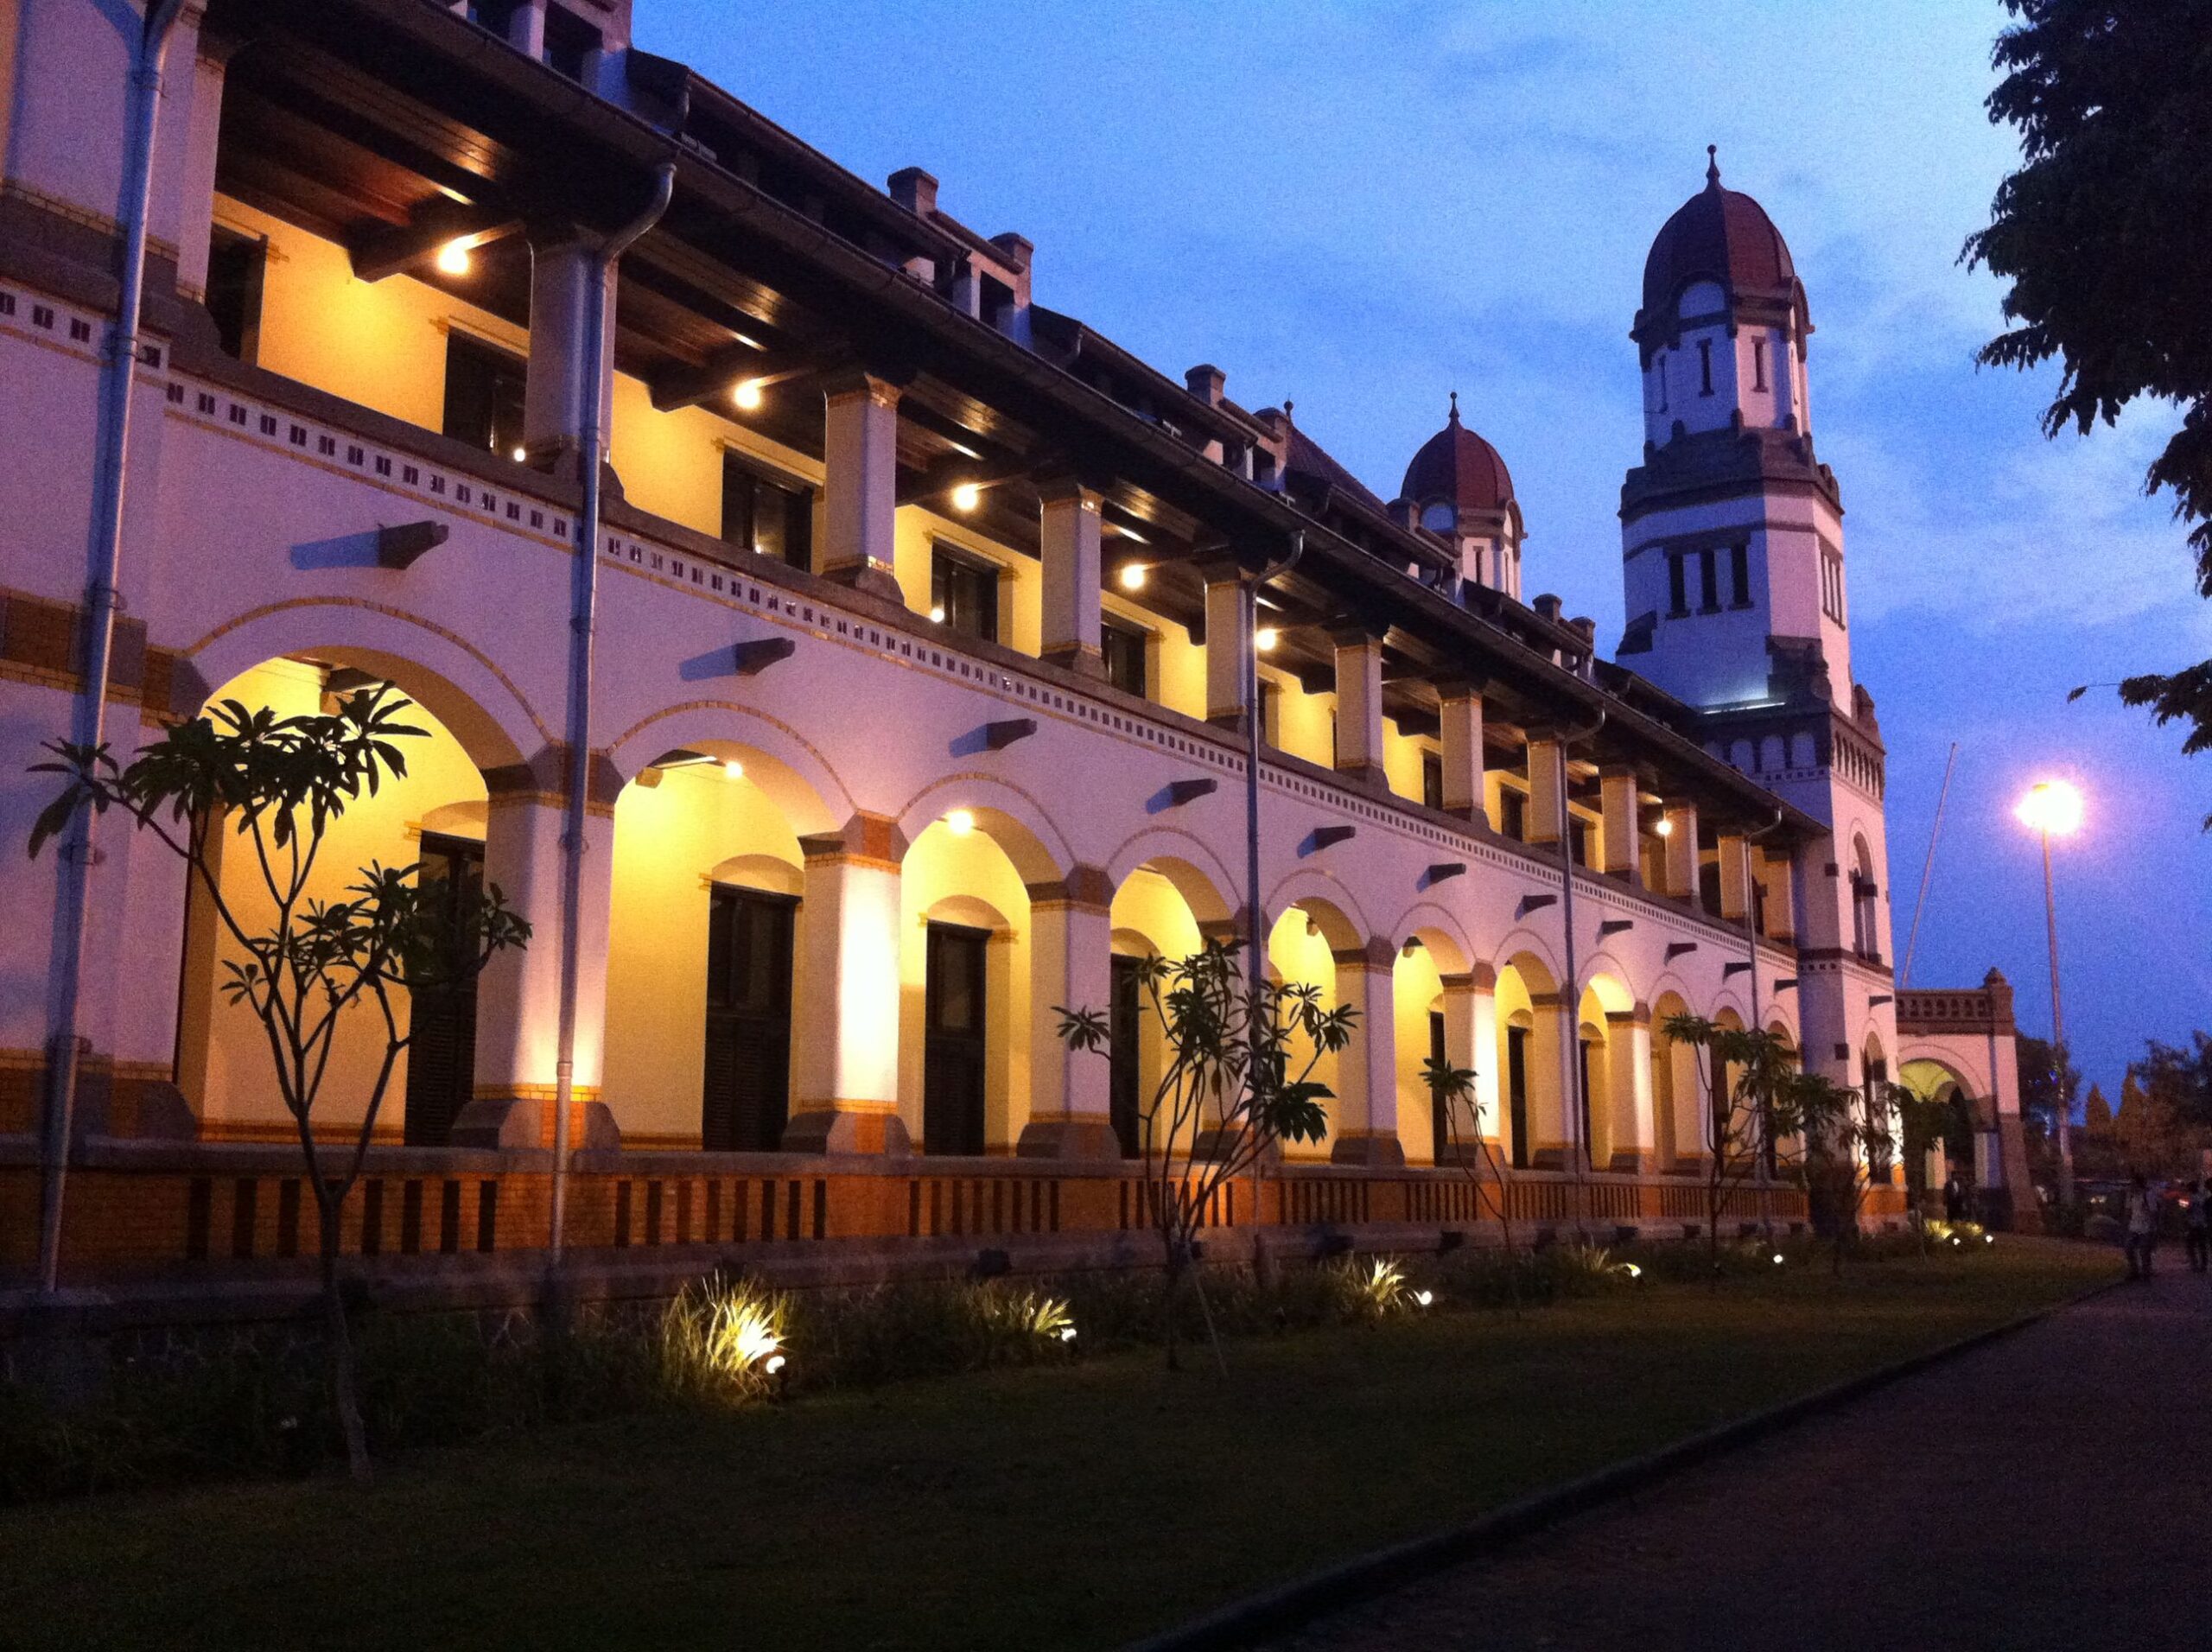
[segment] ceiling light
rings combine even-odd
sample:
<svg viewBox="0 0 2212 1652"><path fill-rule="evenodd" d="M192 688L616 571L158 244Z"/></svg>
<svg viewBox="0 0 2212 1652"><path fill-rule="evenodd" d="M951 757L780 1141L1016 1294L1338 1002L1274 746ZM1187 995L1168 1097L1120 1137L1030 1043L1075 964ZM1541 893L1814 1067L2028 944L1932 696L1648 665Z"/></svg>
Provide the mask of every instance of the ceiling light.
<svg viewBox="0 0 2212 1652"><path fill-rule="evenodd" d="M450 276L465 276L470 273L472 267L471 244L466 237L448 241L439 249L435 260L435 267L440 272Z"/></svg>
<svg viewBox="0 0 2212 1652"><path fill-rule="evenodd" d="M943 624L945 619L945 610L941 604L930 608L928 616L932 623Z"/></svg>
<svg viewBox="0 0 2212 1652"><path fill-rule="evenodd" d="M755 378L749 378L739 382L732 390L732 401L741 410L756 410L762 403L763 391L760 381Z"/></svg>
<svg viewBox="0 0 2212 1652"><path fill-rule="evenodd" d="M1675 829L1672 818L1662 817L1654 827L1655 835L1663 838L1671 836Z"/></svg>
<svg viewBox="0 0 2212 1652"><path fill-rule="evenodd" d="M950 501L955 509L963 513L973 512L979 505L982 496L982 488L977 483L969 482L956 486L951 492Z"/></svg>
<svg viewBox="0 0 2212 1652"><path fill-rule="evenodd" d="M976 816L971 810L963 808L950 810L944 818L944 823L952 835L963 836L972 833L976 827Z"/></svg>
<svg viewBox="0 0 2212 1652"><path fill-rule="evenodd" d="M722 765L722 772L726 778L733 780L741 779L744 776L743 764L739 759L732 759L724 761Z"/></svg>
<svg viewBox="0 0 2212 1652"><path fill-rule="evenodd" d="M1259 651L1265 652L1272 651L1280 641L1280 632L1275 626L1261 626L1255 632L1255 644Z"/></svg>
<svg viewBox="0 0 2212 1652"><path fill-rule="evenodd" d="M526 450L523 446L518 445L512 451L512 458L518 462L524 462L527 458Z"/></svg>
<svg viewBox="0 0 2212 1652"><path fill-rule="evenodd" d="M1124 589L1133 591L1142 590L1147 581L1148 570L1143 564L1131 563L1123 568L1120 575L1120 582Z"/></svg>

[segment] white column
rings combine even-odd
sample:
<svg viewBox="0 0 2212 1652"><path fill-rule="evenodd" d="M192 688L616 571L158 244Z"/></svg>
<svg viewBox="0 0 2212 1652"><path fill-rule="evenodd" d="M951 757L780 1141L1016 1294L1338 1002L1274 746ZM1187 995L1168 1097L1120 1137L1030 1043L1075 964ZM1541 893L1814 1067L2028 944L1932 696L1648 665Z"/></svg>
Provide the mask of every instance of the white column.
<svg viewBox="0 0 2212 1652"><path fill-rule="evenodd" d="M1118 1160L1121 1152L1110 1122L1110 1067L1102 1052L1071 1051L1059 1034L1060 1007L1109 1010L1111 993L1111 880L1099 868L1077 865L1063 881L1028 885L1031 905L1031 1096L1029 1118L1016 1147L1020 1157Z"/></svg>
<svg viewBox="0 0 2212 1652"><path fill-rule="evenodd" d="M596 395L598 423L603 435L610 435L614 282L600 278L598 238L572 224L532 225L530 232L532 254L529 354L524 396L524 443L528 461L541 466L573 465L582 450L582 434ZM586 334L590 307L595 298L601 305L607 367L596 387L587 384Z"/></svg>
<svg viewBox="0 0 2212 1652"><path fill-rule="evenodd" d="M1724 919L1739 922L1745 918L1747 896L1747 853L1750 846L1740 834L1722 834L1718 838L1720 915Z"/></svg>
<svg viewBox="0 0 2212 1652"><path fill-rule="evenodd" d="M1337 1129L1332 1149L1332 1162L1379 1166L1403 1166L1405 1160L1398 1130L1395 1007L1395 965L1398 949L1385 937L1376 937L1361 948L1335 951L1336 1001L1351 1004L1358 1013L1348 1044L1338 1053L1334 1110Z"/></svg>
<svg viewBox="0 0 2212 1652"><path fill-rule="evenodd" d="M1103 673L1101 639L1102 495L1073 479L1053 479L1040 486L1040 551L1042 581L1041 656L1047 660L1093 676Z"/></svg>
<svg viewBox="0 0 2212 1652"><path fill-rule="evenodd" d="M1483 1139L1495 1144L1500 1137L1501 1090L1496 1017L1495 973L1487 964L1478 964L1471 973L1441 976L1446 1058L1455 1068L1474 1071L1474 1123ZM1454 1125L1461 1131L1460 1146L1468 1153L1479 1156L1475 1143L1464 1136L1470 1121L1455 1112Z"/></svg>
<svg viewBox="0 0 2212 1652"><path fill-rule="evenodd" d="M1641 857L1637 778L1634 769L1624 766L1606 766L1600 775L1602 871L1632 883L1639 881Z"/></svg>
<svg viewBox="0 0 2212 1652"><path fill-rule="evenodd" d="M1381 638L1361 627L1336 632L1333 635L1336 690L1337 747L1335 766L1339 773L1378 788L1388 786L1383 756Z"/></svg>
<svg viewBox="0 0 2212 1652"><path fill-rule="evenodd" d="M1579 1014L1560 993L1531 993L1531 1028L1526 1060L1529 1090L1528 1115L1530 1139L1528 1157L1532 1167L1555 1170L1572 1167L1572 1153L1580 1150L1578 1101Z"/></svg>
<svg viewBox="0 0 2212 1652"><path fill-rule="evenodd" d="M1558 843L1565 828L1561 807L1563 791L1561 782L1565 753L1562 742L1551 735L1531 733L1526 743L1529 797L1526 813L1527 841L1530 845L1550 845Z"/></svg>
<svg viewBox="0 0 2212 1652"><path fill-rule="evenodd" d="M1205 569L1205 600L1207 721L1221 727L1240 728L1247 656L1250 646L1239 571L1232 562Z"/></svg>
<svg viewBox="0 0 2212 1652"><path fill-rule="evenodd" d="M533 928L531 944L496 954L479 979L474 1099L456 1119L451 1135L455 1145L550 1148L554 1138L561 991L562 840L565 817L559 791L567 770L564 753L550 747L526 764L487 772L488 803L484 877ZM610 770L594 765L582 862L578 924L578 978L569 1140L579 1150L618 1147L620 1134L601 1096L606 994L607 949L611 904L613 795L620 784Z"/></svg>
<svg viewBox="0 0 2212 1652"><path fill-rule="evenodd" d="M840 832L801 839L805 862L794 1010L797 1098L782 1143L787 1152L903 1153L912 1150L908 1132L898 1115L901 866L906 845L893 820L857 813Z"/></svg>
<svg viewBox="0 0 2212 1652"><path fill-rule="evenodd" d="M855 370L825 380L825 476L822 571L825 576L895 601L904 601L894 573L899 387L885 378Z"/></svg>
<svg viewBox="0 0 2212 1652"><path fill-rule="evenodd" d="M1446 812L1473 821L1484 818L1486 792L1484 738L1484 704L1481 696L1464 683L1439 683L1443 771L1443 806Z"/></svg>
<svg viewBox="0 0 2212 1652"><path fill-rule="evenodd" d="M1672 802L1665 806L1664 817L1667 826L1663 865L1664 894L1695 901L1699 893L1699 823L1694 804Z"/></svg>
<svg viewBox="0 0 2212 1652"><path fill-rule="evenodd" d="M1652 1077L1652 1031L1649 1007L1639 1002L1630 1012L1608 1013L1608 1092L1612 1109L1611 1169L1624 1173L1650 1173L1657 1168L1658 1151Z"/></svg>

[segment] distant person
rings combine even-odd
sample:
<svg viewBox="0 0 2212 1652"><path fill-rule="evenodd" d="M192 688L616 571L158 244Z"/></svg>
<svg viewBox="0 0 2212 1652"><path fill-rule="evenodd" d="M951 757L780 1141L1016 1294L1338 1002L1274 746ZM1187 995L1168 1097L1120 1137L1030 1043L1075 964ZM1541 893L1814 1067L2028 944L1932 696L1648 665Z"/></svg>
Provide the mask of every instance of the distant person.
<svg viewBox="0 0 2212 1652"><path fill-rule="evenodd" d="M1954 1222L1961 1220L1965 1214L1966 1193L1962 1180L1955 1171L1948 1178L1943 1187L1943 1198L1946 1219Z"/></svg>
<svg viewBox="0 0 2212 1652"><path fill-rule="evenodd" d="M2124 1204L2124 1244L2131 1280L2146 1280L2151 1276L2152 1251L2156 1236L2157 1204L2142 1172L2133 1174Z"/></svg>
<svg viewBox="0 0 2212 1652"><path fill-rule="evenodd" d="M2186 1253L2191 1270L2203 1274L2212 1264L2212 1184L2201 1175L2191 1186L2186 1203Z"/></svg>

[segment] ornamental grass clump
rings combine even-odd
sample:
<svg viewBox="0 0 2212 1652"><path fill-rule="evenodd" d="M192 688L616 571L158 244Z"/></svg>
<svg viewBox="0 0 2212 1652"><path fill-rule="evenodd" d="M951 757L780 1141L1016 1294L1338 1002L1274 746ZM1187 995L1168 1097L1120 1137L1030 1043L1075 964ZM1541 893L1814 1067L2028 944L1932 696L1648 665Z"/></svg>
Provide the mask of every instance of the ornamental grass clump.
<svg viewBox="0 0 2212 1652"><path fill-rule="evenodd" d="M1402 1266L1395 1259L1377 1257L1363 1261L1350 1259L1327 1265L1326 1272L1333 1277L1338 1298L1338 1311L1344 1318L1357 1323L1376 1323L1411 1312L1415 1303Z"/></svg>
<svg viewBox="0 0 2212 1652"><path fill-rule="evenodd" d="M658 1331L662 1379L672 1394L686 1398L741 1401L764 1398L774 1391L787 1366L789 1299L747 1280L715 1278L686 1286L663 1312Z"/></svg>

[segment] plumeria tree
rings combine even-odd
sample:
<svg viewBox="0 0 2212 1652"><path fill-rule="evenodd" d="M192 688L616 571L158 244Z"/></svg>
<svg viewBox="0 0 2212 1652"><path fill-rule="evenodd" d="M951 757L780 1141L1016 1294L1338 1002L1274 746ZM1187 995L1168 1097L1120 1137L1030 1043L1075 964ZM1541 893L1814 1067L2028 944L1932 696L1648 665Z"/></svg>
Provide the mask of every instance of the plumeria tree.
<svg viewBox="0 0 2212 1652"><path fill-rule="evenodd" d="M333 1402L354 1478L366 1480L369 1463L340 1270L343 1206L357 1181L412 1025L402 1001L412 992L452 988L473 979L499 950L526 944L531 926L507 906L498 886L450 888L419 877L416 867L362 867L336 899L322 899L321 855L331 827L351 804L407 772L403 742L428 732L401 721L410 703L384 684L340 698L331 711L285 717L232 700L174 728L123 765L107 749L54 741L34 771L62 775L63 789L36 821L29 845L33 857L81 811L122 811L181 860L216 922L223 995L251 1013L263 1034L278 1094L294 1124L317 1209L322 1294ZM367 1016L381 1032L381 1052L365 1077L343 1062L344 1083L331 1085L341 1026ZM318 1107L335 1087L359 1107L358 1125L318 1132ZM226 887L221 867L234 858L248 867ZM225 855L225 837L251 855Z"/></svg>
<svg viewBox="0 0 2212 1652"><path fill-rule="evenodd" d="M1135 964L1140 1013L1158 1024L1164 1050L1162 1071L1148 1097L1141 1096L1137 1119L1145 1215L1162 1242L1166 1280L1166 1361L1171 1369L1180 1368L1174 1328L1177 1300L1187 1278L1211 1327L1202 1283L1194 1272L1198 1234L1217 1195L1243 1175L1255 1172L1285 1142L1319 1141L1325 1134L1331 1090L1313 1077L1323 1057L1346 1047L1357 1016L1349 1005L1325 1008L1314 985L1247 982L1235 952L1217 942L1179 962L1153 956ZM1061 1038L1072 1048L1110 1058L1110 1021L1104 1010L1056 1006Z"/></svg>
<svg viewBox="0 0 2212 1652"><path fill-rule="evenodd" d="M1478 1212L1485 1174L1495 1183L1503 1241L1508 1264L1508 1287L1513 1307L1519 1309L1519 1274L1510 1205L1509 1175L1503 1155L1495 1152L1484 1132L1480 1106L1476 1092L1477 1071L1455 1067L1445 1058L1431 1055L1425 1059L1422 1076L1438 1115L1444 1120L1447 1139L1436 1144L1440 1164L1446 1153L1474 1186ZM1466 1119L1466 1139L1475 1148L1471 1153L1460 1137L1462 1114Z"/></svg>

